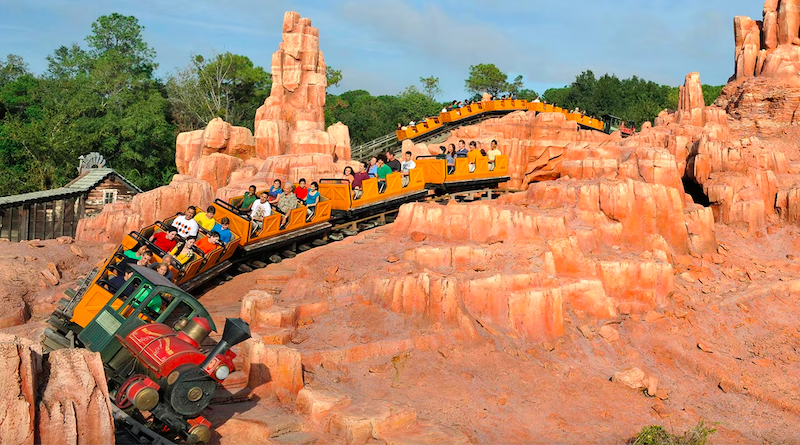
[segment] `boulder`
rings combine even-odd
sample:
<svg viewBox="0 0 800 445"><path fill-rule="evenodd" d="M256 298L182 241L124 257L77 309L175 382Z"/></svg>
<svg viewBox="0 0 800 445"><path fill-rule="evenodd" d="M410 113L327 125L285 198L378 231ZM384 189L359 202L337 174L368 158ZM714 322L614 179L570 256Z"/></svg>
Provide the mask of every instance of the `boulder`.
<svg viewBox="0 0 800 445"><path fill-rule="evenodd" d="M648 382L645 372L638 368L634 367L625 370L617 371L612 378L613 382L619 383L635 390L641 390L647 388Z"/></svg>

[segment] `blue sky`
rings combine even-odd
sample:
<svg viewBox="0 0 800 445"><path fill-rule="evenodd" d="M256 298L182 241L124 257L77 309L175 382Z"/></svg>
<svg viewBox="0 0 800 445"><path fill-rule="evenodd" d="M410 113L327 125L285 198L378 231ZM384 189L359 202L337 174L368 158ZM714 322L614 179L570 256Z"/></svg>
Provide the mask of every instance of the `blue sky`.
<svg viewBox="0 0 800 445"><path fill-rule="evenodd" d="M343 82L333 93L362 88L374 94L394 94L430 75L439 77L444 94L437 99L444 100L468 97L463 85L470 65L492 62L512 77L522 74L527 87L541 92L550 87L568 85L582 70L591 69L597 74L613 73L622 78L635 75L664 84L680 85L686 73L699 70L704 84L724 84L733 71L733 16L744 15L760 19L763 0L583 0L561 1L527 0L338 0L229 0L224 2L199 0L0 0L0 57L10 53L21 55L37 74L46 68L46 57L58 47L73 42L83 43L98 16L115 12L136 16L145 28L145 39L156 50L160 76L188 63L189 55L229 51L247 56L269 71L271 56L280 42L283 13L288 10L298 11L320 29L321 46L328 64L343 71Z"/></svg>

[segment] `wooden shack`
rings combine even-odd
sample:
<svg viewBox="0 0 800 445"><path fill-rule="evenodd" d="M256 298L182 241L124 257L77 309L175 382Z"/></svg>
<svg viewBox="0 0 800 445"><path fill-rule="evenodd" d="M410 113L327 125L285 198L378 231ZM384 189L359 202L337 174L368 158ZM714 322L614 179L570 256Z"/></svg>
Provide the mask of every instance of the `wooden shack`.
<svg viewBox="0 0 800 445"><path fill-rule="evenodd" d="M143 191L111 168L94 166L87 168L83 165L79 169L81 175L63 187L55 189L10 196L0 197L0 238L15 241L38 239L52 239L61 236L74 236L78 222L81 218L93 216L101 211L105 205L120 202L129 202L137 194Z"/></svg>

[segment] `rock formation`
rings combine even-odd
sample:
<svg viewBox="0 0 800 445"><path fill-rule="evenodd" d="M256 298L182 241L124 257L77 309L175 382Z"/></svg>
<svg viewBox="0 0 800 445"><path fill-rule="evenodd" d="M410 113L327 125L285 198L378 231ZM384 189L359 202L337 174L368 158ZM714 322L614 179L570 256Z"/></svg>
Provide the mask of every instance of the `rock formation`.
<svg viewBox="0 0 800 445"><path fill-rule="evenodd" d="M20 243L0 242L0 329L20 325L29 320L49 316L58 301L64 296L63 291L74 284L74 280L88 272L96 262L105 259L106 254L101 245L82 242L74 243L71 237L62 237L56 240L34 241L24 241Z"/></svg>
<svg viewBox="0 0 800 445"><path fill-rule="evenodd" d="M182 133L178 135L176 143L176 163L179 174L192 176L210 183L214 191L220 187L227 185L231 178L232 172L241 166L245 160L252 158L255 154L255 141L249 129L241 127L235 127L217 117L210 122L205 129Z"/></svg>
<svg viewBox="0 0 800 445"><path fill-rule="evenodd" d="M797 104L800 97L800 3L796 0L765 0L763 12L763 21L756 21L746 17L736 17L734 21L735 51L735 73L717 101L733 118L732 127L748 135L773 136L788 134L798 136L786 127L800 121Z"/></svg>
<svg viewBox="0 0 800 445"><path fill-rule="evenodd" d="M325 132L324 119L324 110L327 83L326 68L323 55L319 48L319 30L311 25L311 19L303 18L296 12L287 12L284 17L283 26L283 40L272 58L272 87L271 94L257 111L255 119L255 129L257 153L263 160L271 156L288 154L321 153L334 154L337 141L331 134Z"/></svg>
<svg viewBox="0 0 800 445"><path fill-rule="evenodd" d="M104 370L99 354L80 349L53 351L42 364L42 351L38 344L20 338L3 335L0 339L0 377L4 383L0 391L0 436L3 444L57 443L61 444L104 443L114 443L114 428Z"/></svg>
<svg viewBox="0 0 800 445"><path fill-rule="evenodd" d="M748 17L738 16L734 19L735 52L736 66L734 78L738 80L745 77L762 76L785 77L796 75L800 70L800 3L796 0L765 0L763 12L763 21L756 21Z"/></svg>
<svg viewBox="0 0 800 445"><path fill-rule="evenodd" d="M84 443L114 443L114 426L111 407L103 364L99 354L83 349L67 349L51 352L48 357L47 366L49 372L42 384L44 389L39 402L38 429L41 443L58 443L78 445Z"/></svg>

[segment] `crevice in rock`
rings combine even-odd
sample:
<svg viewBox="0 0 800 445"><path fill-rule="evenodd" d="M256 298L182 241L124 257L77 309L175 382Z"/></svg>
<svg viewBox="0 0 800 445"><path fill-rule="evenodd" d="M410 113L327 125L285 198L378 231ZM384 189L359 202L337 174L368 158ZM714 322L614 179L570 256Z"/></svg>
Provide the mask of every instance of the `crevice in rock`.
<svg viewBox="0 0 800 445"><path fill-rule="evenodd" d="M708 197L705 193L702 185L699 184L692 179L684 176L682 180L684 188L686 193L690 195L695 203L706 207L710 207L710 201Z"/></svg>

